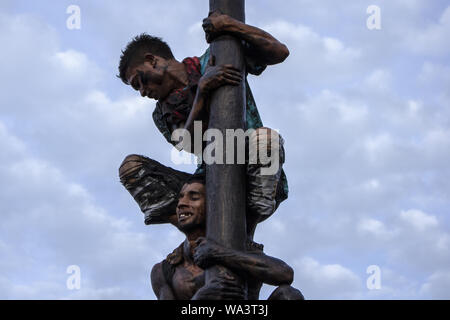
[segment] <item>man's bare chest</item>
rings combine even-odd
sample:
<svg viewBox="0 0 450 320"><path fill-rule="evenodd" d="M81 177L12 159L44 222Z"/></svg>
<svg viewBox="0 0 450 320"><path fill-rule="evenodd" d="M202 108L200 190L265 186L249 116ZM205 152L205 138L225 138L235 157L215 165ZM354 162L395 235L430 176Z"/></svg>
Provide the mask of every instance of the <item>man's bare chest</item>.
<svg viewBox="0 0 450 320"><path fill-rule="evenodd" d="M196 291L204 285L205 281L205 275L204 270L199 267L184 261L183 263L177 266L175 272L173 276L172 281L173 288L178 299L184 300L188 300L192 298Z"/></svg>

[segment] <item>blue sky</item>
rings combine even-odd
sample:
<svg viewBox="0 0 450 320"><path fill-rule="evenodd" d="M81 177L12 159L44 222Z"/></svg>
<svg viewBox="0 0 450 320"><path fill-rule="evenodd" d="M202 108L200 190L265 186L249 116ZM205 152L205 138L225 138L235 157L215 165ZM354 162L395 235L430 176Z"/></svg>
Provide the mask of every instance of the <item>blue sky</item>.
<svg viewBox="0 0 450 320"><path fill-rule="evenodd" d="M295 285L310 299L448 299L450 283L450 193L450 90L450 7L446 1L405 0L385 1L346 1L344 5L331 0L263 1L247 0L246 21L266 30L288 46L291 54L283 64L270 67L260 76L248 78L264 123L279 130L286 142L286 170L291 194L273 216L258 227L255 240L264 244L266 253L282 259L295 268ZM183 240L182 234L171 226L145 226L137 205L118 181L117 168L127 154L140 153L171 166L171 147L158 132L151 117L155 102L141 97L115 77L120 51L132 37L144 31L161 37L169 43L177 59L202 54L206 47L200 22L208 13L208 1L33 1L3 1L0 5L0 62L2 71L0 101L0 299L155 299L149 281L149 271ZM81 30L69 30L66 26L68 5L78 5L81 10ZM381 30L369 30L366 25L368 5L378 5L381 10ZM81 272L81 289L67 290L68 265L79 265ZM381 289L369 290L366 285L369 265L377 265L381 271ZM265 285L261 295L265 299L274 288ZM180 170L193 171L193 166L176 166Z"/></svg>

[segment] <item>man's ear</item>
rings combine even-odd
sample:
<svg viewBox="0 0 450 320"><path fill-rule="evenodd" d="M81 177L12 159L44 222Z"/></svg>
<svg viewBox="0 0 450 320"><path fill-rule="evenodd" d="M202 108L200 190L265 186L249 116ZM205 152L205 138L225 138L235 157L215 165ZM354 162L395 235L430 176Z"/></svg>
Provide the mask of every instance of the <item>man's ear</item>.
<svg viewBox="0 0 450 320"><path fill-rule="evenodd" d="M144 55L144 59L147 63L148 61L154 68L156 65L157 60L156 58L153 54L149 53L147 53Z"/></svg>

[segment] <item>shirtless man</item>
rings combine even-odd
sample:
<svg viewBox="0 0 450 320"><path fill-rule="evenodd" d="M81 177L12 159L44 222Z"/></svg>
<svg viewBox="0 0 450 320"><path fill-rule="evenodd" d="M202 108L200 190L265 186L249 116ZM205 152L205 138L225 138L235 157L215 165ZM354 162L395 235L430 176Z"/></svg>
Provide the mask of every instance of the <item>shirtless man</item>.
<svg viewBox="0 0 450 320"><path fill-rule="evenodd" d="M247 252L241 252L223 247L212 241L205 238L205 226L206 214L204 177L193 175L184 185L179 195L176 211L178 229L186 235L186 240L164 260L153 267L151 274L151 281L154 292L158 299L181 300L246 299L244 289L236 284L233 278L223 275L216 279L206 286L204 269L213 265L220 265L230 269L247 280L248 290L247 296L249 300L257 300L262 283L279 286L268 299L284 300L289 299L304 299L300 291L290 286L293 280L293 269L281 260L265 255L262 251L262 246L251 241L247 242Z"/></svg>

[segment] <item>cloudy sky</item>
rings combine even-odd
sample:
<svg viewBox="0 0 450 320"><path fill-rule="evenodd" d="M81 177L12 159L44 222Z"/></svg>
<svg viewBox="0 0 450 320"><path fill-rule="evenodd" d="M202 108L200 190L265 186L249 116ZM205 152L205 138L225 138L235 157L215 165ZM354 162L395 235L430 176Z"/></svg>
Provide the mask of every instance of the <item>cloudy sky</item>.
<svg viewBox="0 0 450 320"><path fill-rule="evenodd" d="M271 218L257 227L256 240L264 244L266 253L286 261L295 269L295 285L310 299L450 299L450 108L450 7L447 1L407 0L354 0L343 3L331 0L287 0L283 2L247 0L246 9L247 22L267 30L290 48L291 55L283 64L270 67L259 77L249 78L264 124L279 129L286 141L287 161L285 167L291 194ZM177 59L202 54L206 47L200 21L208 14L208 0L62 1L23 1L1 0L0 5L0 63L2 74L0 84L0 299L155 299L148 280L151 267L162 259L183 240L182 234L171 226L144 226L142 213L118 180L117 168L127 154L140 153L174 167L170 159L171 147L158 132L151 117L155 102L141 97L115 77L120 51L132 37L144 31L164 38L171 46ZM81 29L68 30L66 9L77 4L81 10ZM80 290L68 290L66 283L70 264L79 266L81 274ZM370 4L381 9L381 30L369 30L366 23ZM380 288L367 287L368 266L379 267ZM265 299L274 287L264 286L261 296ZM194 166L175 166L180 170L193 171Z"/></svg>

